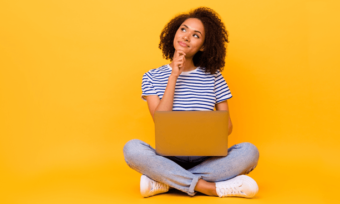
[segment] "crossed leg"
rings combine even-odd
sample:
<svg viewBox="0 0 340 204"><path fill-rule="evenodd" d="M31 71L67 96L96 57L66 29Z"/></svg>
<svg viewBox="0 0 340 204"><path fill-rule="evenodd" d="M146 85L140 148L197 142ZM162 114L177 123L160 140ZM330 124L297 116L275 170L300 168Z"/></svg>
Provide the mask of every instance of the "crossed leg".
<svg viewBox="0 0 340 204"><path fill-rule="evenodd" d="M258 149L253 144L246 142L234 145L228 149L228 155L224 157L211 157L189 169L185 169L177 163L168 158L156 154L155 150L148 144L140 140L134 139L126 143L123 150L126 163L133 169L145 175L154 180L168 185L186 193L191 196L196 194L195 190L206 194L208 186L210 190L214 182L227 180L242 174L247 174L256 167L259 157Z"/></svg>

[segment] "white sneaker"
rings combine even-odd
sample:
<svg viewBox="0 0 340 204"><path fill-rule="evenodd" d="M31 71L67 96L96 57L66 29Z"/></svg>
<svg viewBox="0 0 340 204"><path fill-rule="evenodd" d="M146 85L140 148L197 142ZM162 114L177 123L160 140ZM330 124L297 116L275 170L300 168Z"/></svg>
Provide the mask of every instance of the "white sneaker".
<svg viewBox="0 0 340 204"><path fill-rule="evenodd" d="M254 197L258 191L258 186L255 180L248 176L244 175L240 175L226 181L216 182L216 191L219 197L223 197L232 196L250 198Z"/></svg>
<svg viewBox="0 0 340 204"><path fill-rule="evenodd" d="M165 184L155 181L144 175L141 176L140 185L140 192L143 197L147 197L162 193L169 191L169 186Z"/></svg>

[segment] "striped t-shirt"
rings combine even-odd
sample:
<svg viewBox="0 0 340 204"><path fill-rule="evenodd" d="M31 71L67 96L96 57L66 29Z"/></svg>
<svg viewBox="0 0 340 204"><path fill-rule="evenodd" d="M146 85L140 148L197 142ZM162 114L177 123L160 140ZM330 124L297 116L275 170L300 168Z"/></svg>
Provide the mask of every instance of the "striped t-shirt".
<svg viewBox="0 0 340 204"><path fill-rule="evenodd" d="M218 71L214 74L205 73L201 67L198 67L194 70L181 73L177 79L174 95L173 104L173 111L213 111L216 103L218 103L231 98L232 96L228 86L220 71ZM141 97L145 102L147 100L142 96L157 95L161 100L167 85L169 76L172 72L172 68L167 64L155 69L151 69L143 75L142 82L142 93Z"/></svg>

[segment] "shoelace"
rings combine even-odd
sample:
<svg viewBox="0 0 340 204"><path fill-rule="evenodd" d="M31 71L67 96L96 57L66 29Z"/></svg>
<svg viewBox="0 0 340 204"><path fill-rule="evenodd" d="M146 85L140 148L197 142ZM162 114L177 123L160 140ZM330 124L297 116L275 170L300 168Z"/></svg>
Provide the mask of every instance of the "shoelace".
<svg viewBox="0 0 340 204"><path fill-rule="evenodd" d="M156 191L161 189L163 189L161 190L166 189L165 184L159 183L160 182L151 181L152 183L152 187L151 191Z"/></svg>
<svg viewBox="0 0 340 204"><path fill-rule="evenodd" d="M224 196L229 195L245 195L245 193L239 188L242 184L242 182L238 181L231 181L233 182L229 184L224 186L223 187L219 189L222 195L223 194Z"/></svg>

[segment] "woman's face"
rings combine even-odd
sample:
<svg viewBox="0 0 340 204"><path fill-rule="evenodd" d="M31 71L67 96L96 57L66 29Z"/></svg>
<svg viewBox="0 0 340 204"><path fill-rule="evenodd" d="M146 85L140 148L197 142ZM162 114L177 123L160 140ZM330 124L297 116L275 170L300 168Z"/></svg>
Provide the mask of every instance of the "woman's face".
<svg viewBox="0 0 340 204"><path fill-rule="evenodd" d="M183 50L186 54L186 58L190 58L194 56L198 51L203 51L203 45L205 37L205 31L203 23L198 19L196 18L189 18L183 22L177 31L174 38L173 45L176 51L177 50Z"/></svg>

